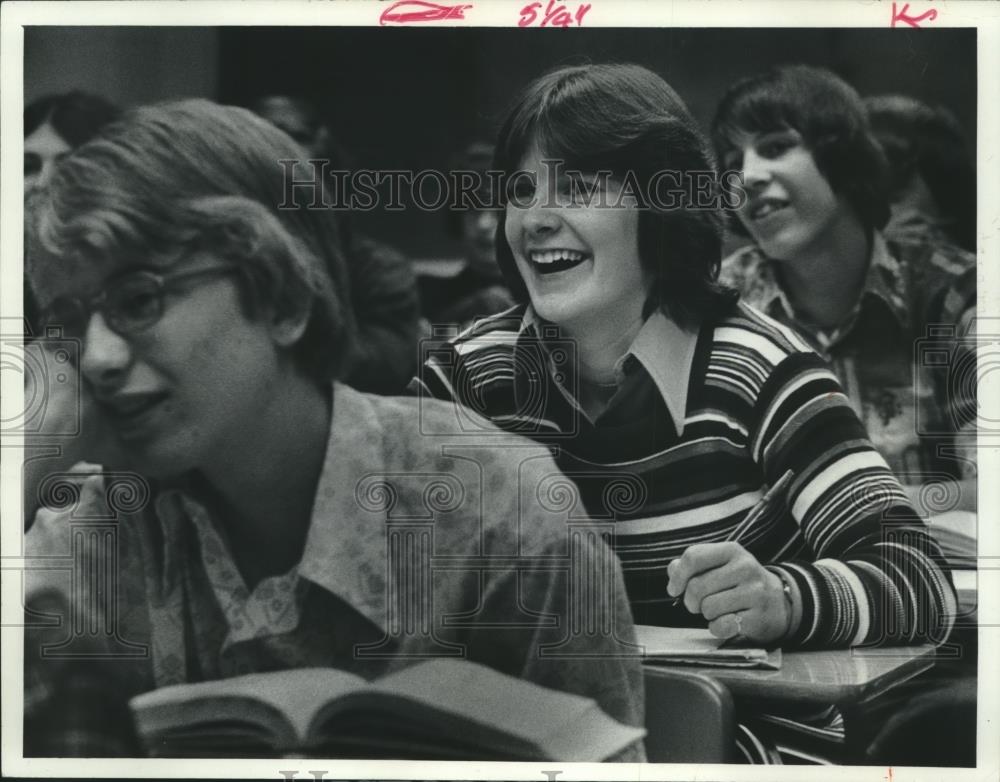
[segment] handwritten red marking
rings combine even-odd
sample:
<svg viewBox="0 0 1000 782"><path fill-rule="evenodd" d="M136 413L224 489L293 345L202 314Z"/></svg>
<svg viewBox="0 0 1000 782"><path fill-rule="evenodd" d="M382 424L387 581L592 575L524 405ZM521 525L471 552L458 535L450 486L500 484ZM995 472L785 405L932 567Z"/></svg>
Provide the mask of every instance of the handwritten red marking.
<svg viewBox="0 0 1000 782"><path fill-rule="evenodd" d="M912 17L907 15L909 8L909 3L904 3L901 9L897 10L896 2L894 0L892 7L891 27L896 27L898 22L902 22L914 28L919 28L921 22L926 21L933 21L937 16L937 11L933 8L917 16Z"/></svg>
<svg viewBox="0 0 1000 782"><path fill-rule="evenodd" d="M542 15L542 19L539 25L541 27L553 26L568 27L575 21L577 26L582 26L584 16L591 7L589 3L583 3L578 6L574 14L571 14L564 3L557 3L553 0L549 0ZM534 2L523 7L520 12L519 27L525 27L533 25L539 17L538 11L542 8L542 2Z"/></svg>
<svg viewBox="0 0 1000 782"><path fill-rule="evenodd" d="M400 0L384 10L380 17L379 24L384 26L388 23L401 24L407 24L417 22L427 22L454 19L463 20L465 11L472 8L473 4L464 4L451 6L433 3L422 0Z"/></svg>

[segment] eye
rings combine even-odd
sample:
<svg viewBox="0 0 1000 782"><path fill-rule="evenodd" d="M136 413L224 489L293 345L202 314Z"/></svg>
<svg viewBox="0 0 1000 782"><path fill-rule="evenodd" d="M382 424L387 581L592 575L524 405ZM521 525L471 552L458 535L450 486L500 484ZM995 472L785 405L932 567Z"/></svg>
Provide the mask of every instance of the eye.
<svg viewBox="0 0 1000 782"><path fill-rule="evenodd" d="M127 327L142 327L159 317L161 295L159 288L154 280L142 278L121 281L108 295L106 309L110 318L114 321Z"/></svg>
<svg viewBox="0 0 1000 782"><path fill-rule="evenodd" d="M508 184L508 197L512 206L519 207L524 207L530 204L535 195L536 189L536 183L534 177L521 172L513 178Z"/></svg>
<svg viewBox="0 0 1000 782"><path fill-rule="evenodd" d="M780 156L797 145L797 140L790 136L780 135L767 137L759 141L756 148L759 155L769 159L774 159Z"/></svg>

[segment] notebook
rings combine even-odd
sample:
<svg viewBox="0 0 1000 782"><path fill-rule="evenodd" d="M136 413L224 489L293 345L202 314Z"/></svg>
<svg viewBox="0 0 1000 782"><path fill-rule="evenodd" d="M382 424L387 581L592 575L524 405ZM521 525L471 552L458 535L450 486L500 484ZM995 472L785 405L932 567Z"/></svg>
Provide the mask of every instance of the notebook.
<svg viewBox="0 0 1000 782"><path fill-rule="evenodd" d="M692 665L714 667L758 668L776 670L781 668L781 649L769 649L742 644L736 644L716 638L705 628L678 628L641 625L636 625L638 643L644 647L644 660L645 664L668 665Z"/></svg>

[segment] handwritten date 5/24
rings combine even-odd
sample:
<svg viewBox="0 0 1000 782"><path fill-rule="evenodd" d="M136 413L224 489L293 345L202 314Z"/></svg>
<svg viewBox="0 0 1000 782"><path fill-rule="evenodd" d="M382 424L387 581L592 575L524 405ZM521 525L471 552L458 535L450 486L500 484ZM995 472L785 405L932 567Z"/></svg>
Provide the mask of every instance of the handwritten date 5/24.
<svg viewBox="0 0 1000 782"><path fill-rule="evenodd" d="M557 26L562 27L569 27L575 22L576 26L582 26L584 17L591 7L589 3L581 3L577 5L575 12L571 13L566 4L558 3L553 0L549 1L542 12L543 2L534 2L524 6L520 12L519 27L526 27L534 25L545 27Z"/></svg>

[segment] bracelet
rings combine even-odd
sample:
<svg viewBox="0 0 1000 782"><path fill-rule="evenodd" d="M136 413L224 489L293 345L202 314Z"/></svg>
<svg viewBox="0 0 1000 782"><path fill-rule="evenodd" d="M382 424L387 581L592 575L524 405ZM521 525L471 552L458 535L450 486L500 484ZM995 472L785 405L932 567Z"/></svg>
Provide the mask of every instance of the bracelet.
<svg viewBox="0 0 1000 782"><path fill-rule="evenodd" d="M786 579L783 573L777 570L777 574L782 583L782 591L785 598L787 608L788 616L784 633L782 638L786 639L790 636L793 620L794 622L794 604L792 596L792 590L791 586Z"/></svg>

